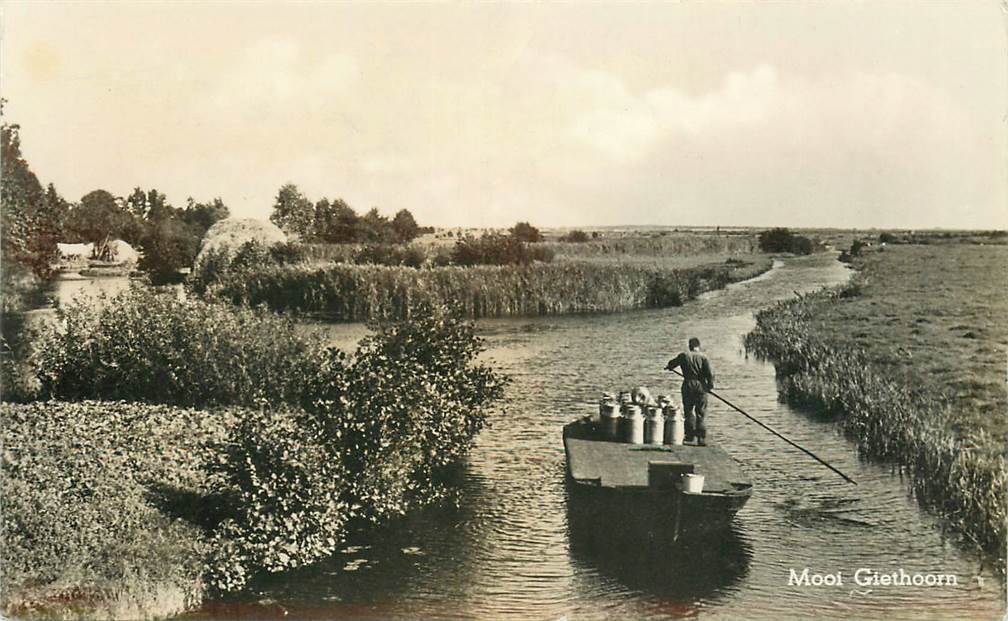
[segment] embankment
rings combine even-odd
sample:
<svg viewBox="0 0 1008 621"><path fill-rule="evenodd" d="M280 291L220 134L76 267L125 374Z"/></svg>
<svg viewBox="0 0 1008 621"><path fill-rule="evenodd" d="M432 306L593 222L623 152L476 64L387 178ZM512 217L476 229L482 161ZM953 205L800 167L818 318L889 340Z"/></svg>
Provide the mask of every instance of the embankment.
<svg viewBox="0 0 1008 621"><path fill-rule="evenodd" d="M1008 299L1002 276L1008 248L987 246L903 247L872 253L855 261L860 271L848 286L783 302L758 314L756 329L746 337L746 349L775 363L782 397L792 403L833 414L865 456L893 461L910 474L916 496L941 514L961 536L999 560L994 565L1002 572L1006 540L1006 465L1004 450L1007 426L1003 415L1007 403L1003 378L1003 362L1008 346L1008 328L1002 319L1008 311Z"/></svg>
<svg viewBox="0 0 1008 621"><path fill-rule="evenodd" d="M362 341L353 355L329 348L318 338L302 334L289 317L134 288L109 299L101 306L73 302L56 310L56 320L40 335L31 360L35 383L31 404L0 404L2 421L3 567L0 614L20 617L138 619L174 616L200 603L204 595L239 590L255 575L303 567L334 554L350 527L380 524L451 495L454 469L472 445L492 404L502 397L506 378L476 361L481 346L473 327L433 307L410 321L390 324Z"/></svg>
<svg viewBox="0 0 1008 621"><path fill-rule="evenodd" d="M208 290L212 296L248 306L265 305L274 310L316 314L331 320L354 321L407 318L429 304L452 304L469 317L527 316L587 312L610 312L679 305L701 293L756 276L772 267L769 257L751 263L735 261L682 268L669 268L658 265L627 265L580 262L536 263L528 265L411 268L402 266L358 265L339 264L322 267L298 265L278 266L226 274Z"/></svg>

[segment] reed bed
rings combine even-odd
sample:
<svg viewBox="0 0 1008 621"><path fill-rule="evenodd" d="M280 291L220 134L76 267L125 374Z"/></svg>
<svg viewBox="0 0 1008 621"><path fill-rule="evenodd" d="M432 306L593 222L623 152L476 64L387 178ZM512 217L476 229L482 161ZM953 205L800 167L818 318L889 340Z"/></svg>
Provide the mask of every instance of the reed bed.
<svg viewBox="0 0 1008 621"><path fill-rule="evenodd" d="M915 494L925 504L937 510L962 537L997 559L994 566L1003 572L1006 541L1006 475L1004 413L1003 357L1008 345L1002 321L1008 302L994 267L1008 257L1008 250L975 247L938 251L917 247L874 253L857 262L862 271L848 286L787 301L758 314L756 329L746 337L746 350L775 363L782 398L792 403L834 415L865 456L899 463L902 472L909 474ZM977 334L986 336L985 343L978 343Z"/></svg>
<svg viewBox="0 0 1008 621"><path fill-rule="evenodd" d="M228 274L208 291L211 295L240 305L266 305L273 310L314 314L341 321L409 318L416 310L432 303L452 305L467 317L529 316L568 313L623 311L633 309L679 305L703 292L760 274L770 268L769 259L750 264L725 263L680 269L664 269L656 266L610 265L582 262L524 265L414 268L376 265L285 266Z"/></svg>
<svg viewBox="0 0 1008 621"><path fill-rule="evenodd" d="M638 234L621 237L608 236L581 243L557 242L546 242L539 245L549 248L559 257L591 257L621 255L672 256L704 254L748 254L760 252L756 234L747 233L654 232L648 235Z"/></svg>

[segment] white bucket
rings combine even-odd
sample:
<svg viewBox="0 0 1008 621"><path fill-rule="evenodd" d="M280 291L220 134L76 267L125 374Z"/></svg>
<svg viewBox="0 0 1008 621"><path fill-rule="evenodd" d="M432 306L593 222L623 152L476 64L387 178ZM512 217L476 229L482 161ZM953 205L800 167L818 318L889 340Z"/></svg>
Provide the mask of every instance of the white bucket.
<svg viewBox="0 0 1008 621"><path fill-rule="evenodd" d="M683 477L683 490L685 493L698 494L702 493L704 482L704 475L692 474L685 474Z"/></svg>

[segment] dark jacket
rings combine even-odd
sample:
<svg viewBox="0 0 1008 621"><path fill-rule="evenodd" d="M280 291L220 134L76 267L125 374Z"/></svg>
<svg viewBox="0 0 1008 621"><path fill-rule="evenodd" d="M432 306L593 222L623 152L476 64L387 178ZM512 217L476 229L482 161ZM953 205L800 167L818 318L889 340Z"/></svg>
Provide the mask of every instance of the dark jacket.
<svg viewBox="0 0 1008 621"><path fill-rule="evenodd" d="M683 387L698 391L711 391L714 387L714 376L708 358L702 352L696 351L682 352L675 358L669 361L666 369L671 370L677 368L681 368L684 379Z"/></svg>

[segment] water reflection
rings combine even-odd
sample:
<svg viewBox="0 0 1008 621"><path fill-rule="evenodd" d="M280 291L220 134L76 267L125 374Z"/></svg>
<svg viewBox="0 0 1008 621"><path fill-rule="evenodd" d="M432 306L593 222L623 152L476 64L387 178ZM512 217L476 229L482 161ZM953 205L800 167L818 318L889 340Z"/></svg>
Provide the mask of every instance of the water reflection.
<svg viewBox="0 0 1008 621"><path fill-rule="evenodd" d="M789 261L758 281L736 285L680 307L611 315L588 315L479 322L489 348L483 359L513 377L508 409L492 417L472 451L459 509L427 512L344 549L334 559L313 568L274 577L231 603L245 608L221 609L215 604L192 617L287 618L473 619L664 619L687 616L739 619L816 618L990 618L1003 609L1003 591L993 578L975 582L978 564L944 539L934 517L920 511L889 467L862 461L833 424L778 403L773 367L743 356L740 339L753 325L752 311L794 294L846 281L847 269L825 256ZM689 336L699 336L716 365L722 394L858 480L855 488L722 406L713 404L708 416L713 436L746 471L754 483L753 497L721 536L689 539L669 550L637 546L608 537L620 524L602 525L601 536L586 538L573 514L565 493L562 425L591 412L600 391L647 385L655 392L675 393L679 385L661 367ZM875 589L868 597L850 593L850 587L811 589L787 586L789 568L850 572L860 567L950 572L961 576L962 587L952 589ZM361 326L317 325L335 343L350 345L365 333Z"/></svg>
<svg viewBox="0 0 1008 621"><path fill-rule="evenodd" d="M689 533L676 541L667 540L649 541L638 533L623 533L620 524L601 523L577 510L577 504L568 504L568 533L571 559L576 571L596 573L613 578L628 589L652 595L668 604L688 607L700 599L713 599L746 576L753 549L734 525L706 532Z"/></svg>

